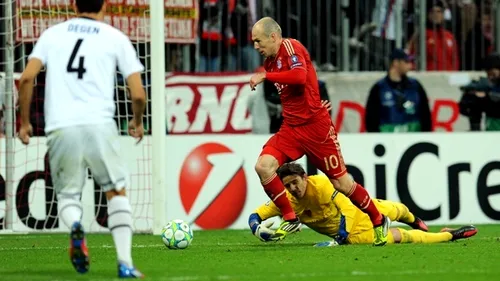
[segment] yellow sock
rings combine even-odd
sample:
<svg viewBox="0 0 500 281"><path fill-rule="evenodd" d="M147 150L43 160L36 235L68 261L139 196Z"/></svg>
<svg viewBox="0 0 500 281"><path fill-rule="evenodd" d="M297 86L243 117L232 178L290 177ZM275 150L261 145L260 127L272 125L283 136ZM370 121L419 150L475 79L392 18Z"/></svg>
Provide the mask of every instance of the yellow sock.
<svg viewBox="0 0 500 281"><path fill-rule="evenodd" d="M424 232L420 230L406 230L401 228L397 228L401 235L401 243L435 243L451 241L452 237L453 237L451 233L447 232L443 232L435 233Z"/></svg>
<svg viewBox="0 0 500 281"><path fill-rule="evenodd" d="M415 217L409 210L406 205L405 205L401 203L391 202L392 203L392 207L389 211L388 216L392 221L396 221L404 223L412 223L415 221Z"/></svg>

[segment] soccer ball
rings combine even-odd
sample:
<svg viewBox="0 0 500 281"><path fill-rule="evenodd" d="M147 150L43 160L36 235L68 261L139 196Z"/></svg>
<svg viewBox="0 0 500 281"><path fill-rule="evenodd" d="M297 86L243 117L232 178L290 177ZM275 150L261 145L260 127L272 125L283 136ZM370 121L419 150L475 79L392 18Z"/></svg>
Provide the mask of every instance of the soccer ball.
<svg viewBox="0 0 500 281"><path fill-rule="evenodd" d="M187 223L180 219L176 219L169 222L167 224L162 230L161 236L164 244L170 249L184 249L188 247L191 243L193 239L193 231Z"/></svg>

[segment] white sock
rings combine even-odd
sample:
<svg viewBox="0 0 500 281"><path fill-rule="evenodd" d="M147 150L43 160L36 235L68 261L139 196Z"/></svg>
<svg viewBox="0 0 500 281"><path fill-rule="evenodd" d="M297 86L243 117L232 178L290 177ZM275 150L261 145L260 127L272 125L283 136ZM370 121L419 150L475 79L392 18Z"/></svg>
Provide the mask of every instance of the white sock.
<svg viewBox="0 0 500 281"><path fill-rule="evenodd" d="M72 225L76 222L81 221L82 215L82 207L79 194L60 194L57 196L58 200L58 213L59 217L67 227L71 229Z"/></svg>
<svg viewBox="0 0 500 281"><path fill-rule="evenodd" d="M124 196L114 196L108 203L108 226L112 234L117 254L118 261L123 263L132 268L133 265L131 253L132 243L132 220L131 207L128 198Z"/></svg>

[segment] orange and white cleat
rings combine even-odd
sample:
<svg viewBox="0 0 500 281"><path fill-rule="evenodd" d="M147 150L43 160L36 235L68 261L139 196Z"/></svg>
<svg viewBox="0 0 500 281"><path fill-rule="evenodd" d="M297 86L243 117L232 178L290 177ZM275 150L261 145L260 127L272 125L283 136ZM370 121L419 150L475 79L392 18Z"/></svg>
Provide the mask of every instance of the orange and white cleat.
<svg viewBox="0 0 500 281"><path fill-rule="evenodd" d="M417 229L426 232L428 232L428 227L425 223L424 221L417 217L415 217L415 221L413 223L407 224L414 229Z"/></svg>
<svg viewBox="0 0 500 281"><path fill-rule="evenodd" d="M453 237L452 240L453 241L460 239L463 239L471 237L475 235L478 231L478 230L475 226L471 225L467 226L463 226L457 229L445 228L442 229L441 232L447 232L451 233Z"/></svg>

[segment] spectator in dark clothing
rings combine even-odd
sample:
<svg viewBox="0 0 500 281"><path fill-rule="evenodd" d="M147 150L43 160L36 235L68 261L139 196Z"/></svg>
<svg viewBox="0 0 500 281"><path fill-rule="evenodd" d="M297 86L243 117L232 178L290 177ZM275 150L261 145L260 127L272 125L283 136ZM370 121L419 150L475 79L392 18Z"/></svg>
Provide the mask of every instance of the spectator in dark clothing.
<svg viewBox="0 0 500 281"><path fill-rule="evenodd" d="M493 52L494 45L493 36L493 21L492 17L491 12L486 12L481 15L475 25L473 30L469 33L465 42L465 70L475 70L477 71L482 70L481 63L484 57L488 55Z"/></svg>
<svg viewBox="0 0 500 281"><path fill-rule="evenodd" d="M254 23L250 11L247 0L236 0L235 7L231 15L230 24L236 40L236 45L231 51L236 58L236 70L249 72L254 70L260 65L260 57L257 51L253 48L253 44L251 41L251 28Z"/></svg>
<svg viewBox="0 0 500 281"><path fill-rule="evenodd" d="M200 45L199 43L200 57L198 71L203 72L231 71L235 71L234 58L227 50L230 45L234 45L236 41L232 33L228 22L229 8L225 1L215 0L200 0L200 14L199 18L200 36Z"/></svg>
<svg viewBox="0 0 500 281"><path fill-rule="evenodd" d="M409 56L401 49L395 49L390 57L390 66L387 76L376 82L370 91L366 106L365 119L365 127L368 132L410 132L431 131L432 127L430 109L427 95L423 87L416 79L408 77L407 74L411 67L411 62L413 58Z"/></svg>

